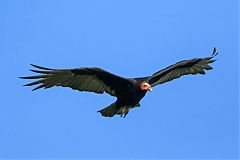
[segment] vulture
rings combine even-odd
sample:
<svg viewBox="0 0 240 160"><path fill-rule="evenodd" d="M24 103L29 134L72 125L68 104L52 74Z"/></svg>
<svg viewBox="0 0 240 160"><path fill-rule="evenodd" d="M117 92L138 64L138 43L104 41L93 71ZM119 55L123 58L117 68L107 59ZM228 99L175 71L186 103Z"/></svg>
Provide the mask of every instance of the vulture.
<svg viewBox="0 0 240 160"><path fill-rule="evenodd" d="M186 75L205 74L205 70L209 70L214 69L208 65L216 60L212 59L217 55L216 48L214 48L212 55L208 57L202 58L196 58L188 60L183 60L157 72L150 76L135 78L125 78L115 74L109 72L100 68L94 67L85 67L69 69L53 69L30 64L39 70L29 70L39 74L33 76L19 77L25 79L36 79L36 81L23 85L26 86L30 86L37 85L37 87L33 89L33 91L42 88L50 88L56 86L69 87L75 90L81 91L94 92L100 94L106 93L117 98L115 102L105 108L98 111L103 116L108 117L112 117L115 115L119 115L124 118L129 112L130 109L140 106L140 101L145 95L148 91L152 92L153 87L164 83L180 77Z"/></svg>

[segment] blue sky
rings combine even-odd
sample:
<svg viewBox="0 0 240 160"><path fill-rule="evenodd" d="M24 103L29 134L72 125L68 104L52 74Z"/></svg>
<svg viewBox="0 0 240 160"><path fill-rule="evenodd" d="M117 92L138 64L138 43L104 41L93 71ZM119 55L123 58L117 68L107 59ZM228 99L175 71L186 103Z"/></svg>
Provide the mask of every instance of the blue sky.
<svg viewBox="0 0 240 160"><path fill-rule="evenodd" d="M188 159L238 158L238 120L239 116L238 107L238 57L238 0L181 0L154 0L150 1L136 0L128 0L116 1L104 0L100 1L94 0L83 1L71 0L41 0L35 1L25 0L0 1L0 51L2 59L1 63L0 96L0 158L73 158L77 159L94 158L115 158L122 159L127 158ZM21 86L26 82L16 77L31 75L29 63L55 68L72 68L84 66L98 66L121 76L130 77L146 76L181 60L211 55L214 45L219 50L218 60L212 65L215 69L204 75L186 76L154 88L152 93L148 93L141 102L141 107L132 110L125 119L119 117L109 118L102 117L96 111L107 106L116 99L106 94L82 93L66 88L54 88L32 92L30 88Z"/></svg>

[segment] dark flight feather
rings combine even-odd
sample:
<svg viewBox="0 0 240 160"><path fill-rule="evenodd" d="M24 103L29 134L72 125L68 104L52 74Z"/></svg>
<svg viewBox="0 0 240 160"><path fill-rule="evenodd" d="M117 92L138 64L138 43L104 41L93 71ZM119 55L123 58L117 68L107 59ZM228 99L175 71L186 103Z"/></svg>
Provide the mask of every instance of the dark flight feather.
<svg viewBox="0 0 240 160"><path fill-rule="evenodd" d="M214 48L213 53L211 57L201 58L193 58L195 59L181 61L164 69L159 71L155 73L151 76L147 77L149 82L149 83L152 87L172 80L180 77L186 75L193 74L191 75L200 74L205 74L205 71L203 70L209 70L213 69L212 67L207 64L209 64L215 61L215 60L211 59L214 57L219 53L217 51L216 53L216 48Z"/></svg>
<svg viewBox="0 0 240 160"><path fill-rule="evenodd" d="M108 72L102 69L98 68L86 68L64 69L52 69L39 66L31 64L32 66L42 70L30 70L33 72L38 73L41 75L33 76L21 77L19 78L28 79L40 79L40 80L24 85L25 86L31 86L35 85L40 84L40 85L33 89L33 91L41 88L49 88L55 86L69 87L76 90L82 91L86 91L98 93L104 93L104 92L108 93L113 96L115 96L115 91L120 90L130 82L126 79Z"/></svg>

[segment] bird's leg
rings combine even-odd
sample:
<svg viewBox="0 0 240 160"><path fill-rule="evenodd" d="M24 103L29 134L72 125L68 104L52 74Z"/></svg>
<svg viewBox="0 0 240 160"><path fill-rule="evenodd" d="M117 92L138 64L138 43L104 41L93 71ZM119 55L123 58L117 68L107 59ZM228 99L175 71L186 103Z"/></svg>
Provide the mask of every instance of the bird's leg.
<svg viewBox="0 0 240 160"><path fill-rule="evenodd" d="M124 106L120 108L117 113L118 114L122 117L124 118L124 116L125 118L131 108L130 106Z"/></svg>
<svg viewBox="0 0 240 160"><path fill-rule="evenodd" d="M119 109L116 113L117 114L119 114L121 118L122 116L124 119L132 107L130 106L124 106L120 108Z"/></svg>
<svg viewBox="0 0 240 160"><path fill-rule="evenodd" d="M124 106L120 109L120 113L119 113L121 117L123 117L125 112L125 106Z"/></svg>
<svg viewBox="0 0 240 160"><path fill-rule="evenodd" d="M124 118L125 118L129 111L130 110L126 110L125 113L122 114L124 114L123 117Z"/></svg>
<svg viewBox="0 0 240 160"><path fill-rule="evenodd" d="M127 106L125 110L123 118L127 117L125 116L130 112L128 111L132 108L129 106Z"/></svg>

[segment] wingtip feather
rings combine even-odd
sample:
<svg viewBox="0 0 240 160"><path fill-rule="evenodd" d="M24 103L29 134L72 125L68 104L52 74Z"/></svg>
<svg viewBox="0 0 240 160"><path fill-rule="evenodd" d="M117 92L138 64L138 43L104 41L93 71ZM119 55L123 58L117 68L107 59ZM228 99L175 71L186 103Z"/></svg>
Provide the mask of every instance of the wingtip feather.
<svg viewBox="0 0 240 160"><path fill-rule="evenodd" d="M33 64L29 64L32 66L39 69L48 70L55 70L53 69L44 67Z"/></svg>
<svg viewBox="0 0 240 160"><path fill-rule="evenodd" d="M18 78L22 79L26 79L23 77L18 77Z"/></svg>
<svg viewBox="0 0 240 160"><path fill-rule="evenodd" d="M18 78L25 79L35 79L46 78L48 76L44 75L38 75L36 76L32 76L20 77Z"/></svg>
<svg viewBox="0 0 240 160"><path fill-rule="evenodd" d="M41 85L37 87L32 90L33 91L37 90L44 87L44 85Z"/></svg>
<svg viewBox="0 0 240 160"><path fill-rule="evenodd" d="M44 71L34 70L30 69L30 71L37 73L44 74L50 74L52 72L48 71Z"/></svg>
<svg viewBox="0 0 240 160"><path fill-rule="evenodd" d="M218 55L218 53L216 49L216 47L214 47L212 55L212 57L214 57Z"/></svg>

